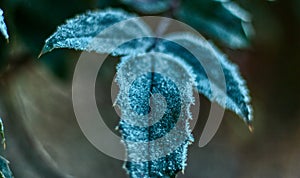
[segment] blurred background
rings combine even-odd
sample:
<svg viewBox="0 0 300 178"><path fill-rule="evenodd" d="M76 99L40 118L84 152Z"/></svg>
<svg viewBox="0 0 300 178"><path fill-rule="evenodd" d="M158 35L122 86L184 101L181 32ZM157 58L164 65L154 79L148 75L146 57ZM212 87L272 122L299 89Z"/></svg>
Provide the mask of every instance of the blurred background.
<svg viewBox="0 0 300 178"><path fill-rule="evenodd" d="M213 178L217 177L230 178L280 178L284 177L293 178L300 177L300 83L299 79L300 55L300 0L279 0L275 1L257 0L248 1L244 0L234 1L251 14L253 27L256 33L249 35L241 25L242 20L230 15L221 2L206 0L196 0L168 1L159 6L155 5L156 1L131 0L133 1L104 0L1 0L0 6L3 10L11 41L7 44L4 38L0 36L0 68L1 80L0 114L4 121L7 144L7 150L1 149L0 153L10 161L11 168L16 178L29 178L78 177L93 178L128 177L122 168L123 162L106 156L91 145L83 135L74 116L71 97L71 89L73 71L80 54L78 51L59 49L43 56L39 59L37 58L47 38L67 19L91 9L103 9L109 7L115 7L141 15L150 14L171 17L187 23L199 31L204 37L213 41L238 66L250 89L254 111L254 133L250 133L241 119L230 111L226 112L221 126L213 140L204 148L198 148L197 143L209 113L210 103L206 98L200 95L201 102L200 115L194 132L195 142L189 149L188 164L184 174L178 174L179 178ZM119 58L110 57L104 64L99 72L96 95L100 111L107 125L117 134L114 129L118 124L119 119L112 106L110 95L111 84ZM212 25L218 25L219 29L226 29L225 33L214 29ZM231 38L237 38L239 42L232 42Z"/></svg>

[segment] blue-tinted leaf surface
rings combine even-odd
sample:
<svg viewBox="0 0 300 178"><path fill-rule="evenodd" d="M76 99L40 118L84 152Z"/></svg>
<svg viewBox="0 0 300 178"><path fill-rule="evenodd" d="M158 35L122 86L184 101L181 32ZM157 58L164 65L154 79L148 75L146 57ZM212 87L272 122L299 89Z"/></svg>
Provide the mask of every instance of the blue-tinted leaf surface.
<svg viewBox="0 0 300 178"><path fill-rule="evenodd" d="M136 10L142 13L148 14L152 14L159 13L165 11L170 8L172 0L122 0L123 3L128 5L135 9Z"/></svg>
<svg viewBox="0 0 300 178"><path fill-rule="evenodd" d="M8 164L9 164L9 161L8 161L4 158L1 156L0 157L0 171L1 169L0 173L0 177L3 178L13 178L13 176Z"/></svg>
<svg viewBox="0 0 300 178"><path fill-rule="evenodd" d="M199 1L197 0L191 0L189 1L183 1L181 7L176 13L176 17L190 25L195 28L201 33L212 39L215 39L219 41L223 44L228 46L232 48L244 48L250 45L249 39L253 33L253 29L251 23L251 18L250 14L234 2L228 1L220 2L222 1L204 0Z"/></svg>
<svg viewBox="0 0 300 178"><path fill-rule="evenodd" d="M3 11L4 10L0 9L0 30L2 34L5 38L7 41L9 38L9 36L7 32L7 28L5 22L4 23Z"/></svg>
<svg viewBox="0 0 300 178"><path fill-rule="evenodd" d="M56 48L68 48L77 50L94 51L100 53L109 53L113 50L119 45L133 38L137 38L145 36L150 36L151 34L150 30L148 30L146 25L138 19L134 18L134 16L123 11L119 10L113 10L109 9L104 11L98 11L88 12L84 14L76 16L75 18L69 20L63 25L59 27L56 32L45 41L45 45L42 50L42 54L50 51ZM140 44L144 44L145 46L141 46L137 49L135 45L128 45L123 47L122 51L115 51L118 55L123 55L140 52L147 48L147 42L140 42Z"/></svg>
<svg viewBox="0 0 300 178"><path fill-rule="evenodd" d="M117 103L121 110L122 116L119 126L127 152L127 160L125 167L131 177L135 178L146 177L174 177L178 171L182 171L186 165L187 149L188 144L193 140L188 122L191 117L189 110L190 106L193 102L192 87L196 86L199 92L224 107L233 111L244 119L248 124L252 119L252 111L249 103L250 99L244 81L241 77L236 66L230 63L223 54L218 51L214 46L202 38L188 34L175 34L167 36L168 40L151 38L151 32L145 24L139 20L132 20L133 16L122 11L116 10L89 12L69 20L65 25L60 26L52 36L46 40L42 53L48 52L56 48L66 48L104 53L110 53L117 56L122 56L122 60L117 69L117 81L120 87L120 92L117 98ZM242 47L247 46L247 36L241 23L250 21L248 16L232 7L222 4L230 2L203 1L197 1L198 5L203 5L199 16L191 15L196 8L191 7L191 12L178 10L178 15L194 23L195 17L199 29L214 37L218 38L232 47ZM222 71L221 73L215 72L218 65ZM201 58L201 63L193 54ZM222 87L222 79L224 79L224 91ZM207 72L213 74L208 77ZM130 22L125 24L123 20Z"/></svg>
<svg viewBox="0 0 300 178"><path fill-rule="evenodd" d="M218 103L222 106L233 111L248 123L252 121L252 109L250 103L250 99L247 87L246 88L245 82L240 75L237 66L229 62L225 55L219 52L215 46L204 39L187 33L180 33L167 36L167 40L162 40L157 46L156 50L160 52L172 54L179 57L192 67L193 72L196 76L196 85L199 92L203 94L209 99ZM225 78L224 90L222 90L220 80L222 80L222 74ZM221 65L222 73L214 72L217 65ZM217 92L213 93L212 94L211 87L215 87ZM207 72L213 74L208 79ZM225 96L227 100L221 100L221 96ZM192 54L202 57L199 60ZM226 91L226 93L218 93L218 92Z"/></svg>
<svg viewBox="0 0 300 178"><path fill-rule="evenodd" d="M191 117L189 109L193 102L192 91L193 82L194 78L188 66L176 57L169 55L154 53L149 53L141 55L123 58L122 63L118 66L117 81L120 87L120 92L117 99L117 103L121 109L122 117L119 127L122 134L127 151L127 160L125 167L132 178L169 177L174 177L177 172L184 170L187 155L187 146L193 140L188 121ZM151 103L151 97L154 97L152 106Z"/></svg>

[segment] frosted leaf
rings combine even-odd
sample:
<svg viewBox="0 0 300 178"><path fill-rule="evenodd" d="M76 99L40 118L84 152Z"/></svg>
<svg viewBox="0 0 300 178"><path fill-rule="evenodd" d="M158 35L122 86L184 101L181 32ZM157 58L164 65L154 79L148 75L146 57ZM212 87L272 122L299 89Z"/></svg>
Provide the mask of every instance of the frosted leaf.
<svg viewBox="0 0 300 178"><path fill-rule="evenodd" d="M242 118L248 125L252 119L252 109L250 103L249 93L244 81L241 76L236 65L232 64L213 44L208 42L204 39L187 33L179 33L165 37L169 40L163 40L158 46L156 50L160 52L167 53L180 57L183 60L190 66L191 66L193 71L196 76L196 85L199 92L203 94L209 99L216 102L222 106L233 111ZM219 62L223 73L219 73L214 71ZM222 87L222 74L225 77L225 90L217 89ZM193 54L197 56L201 56L201 64ZM207 73L211 73L211 78L208 78ZM211 89L212 87L216 89L214 94ZM225 95L225 101L221 99Z"/></svg>
<svg viewBox="0 0 300 178"><path fill-rule="evenodd" d="M0 130L1 140L2 138L1 145L2 143L4 150L6 147L6 142L4 130L4 125L1 118L0 119Z"/></svg>
<svg viewBox="0 0 300 178"><path fill-rule="evenodd" d="M13 178L12 172L11 171L9 167L9 161L8 161L4 158L1 156L0 157L0 178Z"/></svg>
<svg viewBox="0 0 300 178"><path fill-rule="evenodd" d="M1 156L0 157L0 178L11 178L13 177L9 167L9 165L8 167L9 161L6 160L6 159ZM4 129L4 125L1 118L0 119L0 133L2 140L2 142L1 142L5 150L6 146L5 139Z"/></svg>
<svg viewBox="0 0 300 178"><path fill-rule="evenodd" d="M127 152L127 160L124 166L132 178L147 177L175 177L177 172L185 170L187 146L193 141L188 121L192 117L189 110L194 101L192 94L193 85L197 87L198 91L214 102L218 103L222 106L231 110L243 118L245 122L250 123L252 119L252 110L249 103L250 99L247 88L235 65L230 63L224 55L218 51L216 47L202 38L184 33L167 35L164 40L152 37L152 33L143 22L131 15L119 10L104 10L85 13L70 20L64 25L60 26L54 34L46 40L42 53L48 52L56 48L66 48L103 53L109 53L116 56L122 56L122 61L117 68L117 82L120 88L116 103L120 108L122 116L119 127ZM248 19L247 14L241 15L244 11L236 11L233 7L220 5L225 2L208 1L216 6L217 10L212 12L214 19L206 19L205 15L195 17L201 19L199 26L226 42L231 46L238 47L245 45L247 40L244 35L243 27L240 22ZM221 15L225 15L226 22L233 23L232 28L225 28ZM194 22L194 15L186 19ZM196 1L205 5L207 1ZM200 56L200 62L194 56ZM214 14L220 9L220 13ZM205 10L204 14L209 12Z"/></svg>
<svg viewBox="0 0 300 178"><path fill-rule="evenodd" d="M126 55L135 56L139 54L144 53L149 49L151 49L151 48L155 42L156 39L151 37L143 37L141 38L137 38L126 42L117 47L118 48L113 49L112 54L114 56L121 56Z"/></svg>
<svg viewBox="0 0 300 178"><path fill-rule="evenodd" d="M8 42L9 36L7 30L6 24L5 24L3 15L3 11L4 10L0 9L0 30L2 34Z"/></svg>
<svg viewBox="0 0 300 178"><path fill-rule="evenodd" d="M189 2L183 2L181 8L176 12L176 17L190 25L196 29L201 33L207 36L212 39L219 40L223 44L228 46L232 48L243 48L251 46L249 40L254 34L254 28L253 30L251 15L237 4L229 0L222 0L215 1L207 0L199 1L193 0Z"/></svg>
<svg viewBox="0 0 300 178"><path fill-rule="evenodd" d="M82 15L79 15L69 20L63 25L59 27L56 32L45 41L45 45L43 49L41 54L48 52L56 48L68 48L77 50L94 51L100 53L111 53L119 44L123 44L129 40L145 36L151 36L151 32L143 22L136 18L132 15L120 10L115 10L107 9L109 10L88 12ZM123 46L116 51L116 54L121 55L127 55L125 54L140 52L137 50L135 45L126 45L128 46ZM143 47L141 46L140 51L143 51ZM142 42L139 44L147 44Z"/></svg>
<svg viewBox="0 0 300 178"><path fill-rule="evenodd" d="M162 12L168 10L171 6L172 0L121 0L123 3L130 6L136 10L142 13L149 14L153 14Z"/></svg>
<svg viewBox="0 0 300 178"><path fill-rule="evenodd" d="M193 140L188 121L191 117L189 109L194 100L192 93L192 88L194 84L194 77L187 65L177 57L160 53L153 53L151 52L133 57L123 57L122 61L117 70L117 82L120 87L120 92L117 98L117 103L121 110L121 119L119 127L127 150L127 160L125 166L131 178L138 178L142 177L146 178L155 177L171 177L175 176L177 172L184 170L186 165L187 147Z"/></svg>

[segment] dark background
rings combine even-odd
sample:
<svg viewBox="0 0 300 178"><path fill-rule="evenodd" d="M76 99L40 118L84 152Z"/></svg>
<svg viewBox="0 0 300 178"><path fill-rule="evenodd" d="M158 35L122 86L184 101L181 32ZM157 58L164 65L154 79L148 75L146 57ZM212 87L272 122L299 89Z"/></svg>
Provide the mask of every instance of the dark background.
<svg viewBox="0 0 300 178"><path fill-rule="evenodd" d="M92 146L83 135L76 121L73 111L71 97L71 86L73 70L81 52L69 50L56 50L37 59L46 39L67 19L91 9L111 7L118 7L142 15L144 14L117 1L75 0L3 0L0 4L4 14L10 36L10 43L6 43L4 38L0 37L0 49L1 95L0 112L6 126L7 150L1 150L1 154L11 162L11 168L16 178L55 177L64 177L68 175L76 177L126 177L126 173L122 168L122 161L116 160L105 155ZM225 113L225 117L220 128L212 141L205 148L198 148L197 143L209 112L210 102L201 95L200 117L193 132L196 141L189 149L188 164L185 174L177 177L195 178L202 177L223 177L234 178L267 177L274 178L289 177L293 178L300 177L300 95L299 91L300 41L300 0L271 1L255 0L249 1L241 0L237 2L251 13L254 28L256 32L254 37L250 41L251 46L241 49L234 49L223 43L212 35L202 34L209 39L213 39L219 48L228 55L231 60L237 64L250 89L254 111L254 126L255 130L252 135L240 118L229 111ZM102 106L100 110L104 117L108 126L113 129L118 123L118 117L113 111L110 95L110 88L118 58L107 59L99 73L97 96L98 104ZM203 7L198 6L197 1L182 1L201 11ZM207 18L213 12L215 8L211 8L207 13ZM163 12L155 15L167 15Z"/></svg>

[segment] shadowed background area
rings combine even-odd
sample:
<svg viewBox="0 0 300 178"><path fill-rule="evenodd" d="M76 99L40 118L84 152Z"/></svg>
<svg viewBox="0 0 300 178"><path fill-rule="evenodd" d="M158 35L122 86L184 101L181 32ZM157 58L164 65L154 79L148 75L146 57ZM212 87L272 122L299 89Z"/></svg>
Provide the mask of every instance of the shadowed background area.
<svg viewBox="0 0 300 178"><path fill-rule="evenodd" d="M67 19L91 9L111 7L116 7L142 15L146 14L141 10L116 0L63 0L2 0L0 6L4 12L5 21L10 35L10 43L6 43L4 38L0 37L0 71L1 75L0 112L4 122L7 142L7 150L1 150L1 154L9 160L11 168L16 178L91 177L128 177L122 168L123 162L109 157L97 150L84 136L77 123L72 106L72 75L80 52L71 50L56 50L37 59L45 39L55 31L57 26L62 24ZM201 106L198 122L193 132L195 139L195 143L189 147L188 164L184 174L177 177L200 178L213 178L218 177L231 178L300 177L300 95L299 91L300 87L299 77L300 55L299 51L300 43L300 0L284 0L270 1L256 0L250 1L240 0L236 2L251 13L255 36L251 39L248 47L237 49L230 45L226 44L226 39L201 29L196 19L190 19L188 24L195 28L208 39L212 39L221 50L228 55L229 59L238 65L243 76L247 82L252 98L252 103L254 110L254 134L250 133L241 119L231 112L227 111L221 126L213 140L204 148L199 148L197 144L209 113L210 102L200 94ZM119 119L112 106L110 95L112 83L118 58L109 57L100 70L96 85L96 94L98 107L107 125L115 134L120 135L114 128L118 125ZM196 17L204 14L205 19L216 19L229 27L234 34L239 34L239 29L230 23L230 19L222 15L216 6L211 6L203 0L201 4L195 0L189 1L174 1L170 7L154 14L171 17L170 12L177 11L190 11Z"/></svg>

